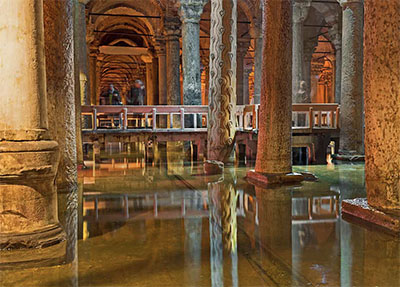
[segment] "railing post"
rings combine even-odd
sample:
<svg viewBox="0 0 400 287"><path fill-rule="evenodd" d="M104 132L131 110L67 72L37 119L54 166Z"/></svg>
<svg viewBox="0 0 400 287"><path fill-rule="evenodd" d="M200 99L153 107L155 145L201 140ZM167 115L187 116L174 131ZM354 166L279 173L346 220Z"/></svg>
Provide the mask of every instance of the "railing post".
<svg viewBox="0 0 400 287"><path fill-rule="evenodd" d="M194 129L197 129L197 119L198 115L196 112L194 115Z"/></svg>
<svg viewBox="0 0 400 287"><path fill-rule="evenodd" d="M340 127L340 120L339 122L340 116L340 108L339 105L336 109L336 121L335 125L336 129L339 129Z"/></svg>
<svg viewBox="0 0 400 287"><path fill-rule="evenodd" d="M322 126L322 113L320 110L318 113L318 127L321 128Z"/></svg>
<svg viewBox="0 0 400 287"><path fill-rule="evenodd" d="M173 126L173 113L171 113L169 114L170 122L170 127L172 130Z"/></svg>
<svg viewBox="0 0 400 287"><path fill-rule="evenodd" d="M181 123L181 129L184 130L185 128L184 121L184 117L185 113L184 112L184 108L180 108L180 113L181 119L180 117Z"/></svg>
<svg viewBox="0 0 400 287"><path fill-rule="evenodd" d="M259 124L259 105L256 105L255 111L256 117L256 124L255 129L258 130Z"/></svg>
<svg viewBox="0 0 400 287"><path fill-rule="evenodd" d="M152 125L153 127L152 128L154 132L156 129L156 120L157 112L156 108L153 108L152 113L153 121L153 125Z"/></svg>
<svg viewBox="0 0 400 287"><path fill-rule="evenodd" d="M309 127L312 133L312 131L314 124L314 120L313 109L311 106L309 109Z"/></svg>
<svg viewBox="0 0 400 287"><path fill-rule="evenodd" d="M329 119L330 121L329 126L330 128L334 128L334 111L332 110L330 111L330 115Z"/></svg>
<svg viewBox="0 0 400 287"><path fill-rule="evenodd" d="M240 110L239 113L239 129L243 130L244 128L244 110Z"/></svg>
<svg viewBox="0 0 400 287"><path fill-rule="evenodd" d="M148 113L145 113L145 127L147 130L148 126Z"/></svg>
<svg viewBox="0 0 400 287"><path fill-rule="evenodd" d="M123 108L123 129L126 130L128 126L128 112L127 108Z"/></svg>
<svg viewBox="0 0 400 287"><path fill-rule="evenodd" d="M92 116L93 124L92 123L93 130L97 130L97 109L95 108L93 108L93 112Z"/></svg>

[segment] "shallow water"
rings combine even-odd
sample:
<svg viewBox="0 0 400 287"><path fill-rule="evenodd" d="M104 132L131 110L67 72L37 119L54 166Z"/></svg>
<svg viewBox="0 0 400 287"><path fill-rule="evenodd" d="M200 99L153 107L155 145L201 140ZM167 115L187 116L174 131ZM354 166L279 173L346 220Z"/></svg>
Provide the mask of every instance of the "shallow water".
<svg viewBox="0 0 400 287"><path fill-rule="evenodd" d="M246 183L243 178L248 167L228 167L223 177L202 177L202 165L184 162L184 155L179 147L172 145L165 150L159 149L154 152L154 160L146 164L142 153L107 154L96 167L81 171L79 175L78 210L74 209L75 215L65 215L66 197L60 194L60 217L62 222L69 222L69 252L73 262L60 266L1 271L1 282L5 286L258 286L400 286L400 239L376 230L342 220L340 216L340 200L348 198L365 197L364 164L352 164L293 167L298 171L310 171L319 177L319 182L306 182L300 185L266 189L257 188Z"/></svg>

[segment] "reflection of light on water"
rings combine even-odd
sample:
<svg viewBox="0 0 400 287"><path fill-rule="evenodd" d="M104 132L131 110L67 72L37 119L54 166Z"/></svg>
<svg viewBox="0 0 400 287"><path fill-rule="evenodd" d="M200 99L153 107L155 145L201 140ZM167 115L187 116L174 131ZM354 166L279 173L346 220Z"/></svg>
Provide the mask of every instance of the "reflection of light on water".
<svg viewBox="0 0 400 287"><path fill-rule="evenodd" d="M328 165L332 165L333 163L332 162L332 158L331 154L327 154L326 159Z"/></svg>
<svg viewBox="0 0 400 287"><path fill-rule="evenodd" d="M89 234L87 221L83 221L83 240L85 240L90 237L88 236L91 234Z"/></svg>

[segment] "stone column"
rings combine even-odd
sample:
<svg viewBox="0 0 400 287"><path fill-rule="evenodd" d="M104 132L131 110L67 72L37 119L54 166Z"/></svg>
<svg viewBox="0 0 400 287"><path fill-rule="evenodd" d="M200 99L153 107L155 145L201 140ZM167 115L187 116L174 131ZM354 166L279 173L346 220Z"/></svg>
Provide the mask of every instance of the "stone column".
<svg viewBox="0 0 400 287"><path fill-rule="evenodd" d="M400 1L387 1L383 2L371 0L365 0L365 18L364 47L365 51L364 66L365 129L365 154L366 158L365 169L365 176L367 196L368 201L360 199L343 203L344 212L360 217L365 220L378 224L399 234L400 230L400 125L400 56ZM378 213L375 209L383 211Z"/></svg>
<svg viewBox="0 0 400 287"><path fill-rule="evenodd" d="M58 1L44 0L44 18L45 40L46 70L49 131L53 138L58 142L60 151L60 163L58 169L57 180L57 185L58 189L69 189L76 187L77 181L76 127L75 108L74 73L74 44L73 46L74 28L73 13L74 5L73 0Z"/></svg>
<svg viewBox="0 0 400 287"><path fill-rule="evenodd" d="M100 53L98 53L96 59L96 63L95 78L96 76L95 85L95 104L98 105L100 104L101 86L101 72L104 56L104 54Z"/></svg>
<svg viewBox="0 0 400 287"><path fill-rule="evenodd" d="M264 18L266 22L266 31L264 31L263 80L259 119L259 130L257 152L256 166L255 171L249 171L247 175L250 182L257 183L279 183L289 181L302 181L302 175L292 174L291 145L292 93L291 87L292 65L292 13L291 0L264 0L265 6ZM266 73L267 70L274 72Z"/></svg>
<svg viewBox="0 0 400 287"><path fill-rule="evenodd" d="M259 3L258 8L260 12L256 14L259 15L260 19L255 19L251 27L250 32L251 37L254 39L255 43L254 70L254 104L260 104L260 100L262 81L262 68L263 46L263 22L264 4L264 0L258 0Z"/></svg>
<svg viewBox="0 0 400 287"><path fill-rule="evenodd" d="M236 128L235 124L236 120L235 110L236 102L236 54L237 44L236 40L237 36L237 0L211 0L211 7L210 51L210 60L209 64L210 72L209 103L208 128L208 144L207 161L205 167L205 172L209 174L218 173L222 171L223 163L229 160L233 147Z"/></svg>
<svg viewBox="0 0 400 287"><path fill-rule="evenodd" d="M303 75L303 79L306 83L307 87L307 92L309 96L310 100L310 102L312 102L311 91L311 84L312 64L312 60L313 54L317 45L318 45L318 41L312 41L310 40L305 43L304 47L303 60L303 66L304 66L303 70L304 74ZM316 40L318 39L317 37Z"/></svg>
<svg viewBox="0 0 400 287"><path fill-rule="evenodd" d="M17 262L57 258L65 254L65 244L58 244L64 241L65 236L58 222L57 209L57 197L54 181L58 164L58 143L51 140L48 132L44 43L43 14L43 2L36 0L6 0L0 2L0 39L2 43L0 47L1 62L0 69L0 83L11 88L1 95L2 103L0 110L0 252L0 264L11 264ZM51 249L49 253L42 251L41 247ZM19 250L17 256L13 253L15 249ZM20 256L23 249L24 256Z"/></svg>
<svg viewBox="0 0 400 287"><path fill-rule="evenodd" d="M182 52L183 74L183 101L184 105L201 105L201 86L200 63L200 28L199 21L206 1L202 0L180 0L180 15L182 23Z"/></svg>
<svg viewBox="0 0 400 287"><path fill-rule="evenodd" d="M340 132L340 153L355 153L364 154L363 141L363 88L362 84L363 78L363 10L363 0L340 0L343 10L343 22L342 45L342 68L341 91Z"/></svg>
<svg viewBox="0 0 400 287"><path fill-rule="evenodd" d="M165 26L166 30L166 49L167 57L166 61L167 65L167 105L181 105L180 73L180 44L179 40L180 36L180 29L179 31L180 24L178 19L170 18L166 20Z"/></svg>
<svg viewBox="0 0 400 287"><path fill-rule="evenodd" d="M157 42L156 51L158 59L158 66L159 94L159 105L166 105L167 103L167 79L166 58L166 54L165 41L159 38L158 37Z"/></svg>
<svg viewBox="0 0 400 287"><path fill-rule="evenodd" d="M75 35L74 40L75 51L74 55L75 71L75 93L76 127L77 159L78 164L83 164L83 156L82 135L81 131L82 127L86 128L90 127L88 121L82 121L81 114L81 105L90 105L90 95L88 82L89 74L86 39L86 17L85 6L88 2L88 0L81 0L79 1L75 1L75 5L74 18L75 16L74 31Z"/></svg>
<svg viewBox="0 0 400 287"><path fill-rule="evenodd" d="M145 104L149 105L153 105L154 103L154 95L153 76L153 58L150 56L141 56L142 60L145 62L146 66L146 87L145 85L146 91L146 95Z"/></svg>
<svg viewBox="0 0 400 287"><path fill-rule="evenodd" d="M90 49L89 62L89 70L90 78L89 76L90 81L89 81L90 101L91 105L96 105L97 103L97 82L96 84L97 77L96 73L97 67L97 58L98 50L93 48Z"/></svg>
<svg viewBox="0 0 400 287"><path fill-rule="evenodd" d="M295 0L293 7L293 38L292 71L292 75L293 79L292 88L293 102L296 103L301 103L299 102L307 103L311 102L310 98L308 92L306 97L298 98L297 94L300 88L300 82L305 80L303 64L304 58L304 54L303 23L307 17L311 2L310 0Z"/></svg>
<svg viewBox="0 0 400 287"><path fill-rule="evenodd" d="M243 39L239 39L237 43L237 72L236 95L237 93L236 100L236 104L239 105L243 105L245 100L244 99L244 73L245 57L247 53L250 43L248 40Z"/></svg>
<svg viewBox="0 0 400 287"><path fill-rule="evenodd" d="M396 1L389 1L383 5L371 0L366 0L365 5L365 54L364 65L365 71L364 76L366 143L366 185L369 204L380 209L395 210L400 211L400 90L400 3Z"/></svg>
<svg viewBox="0 0 400 287"><path fill-rule="evenodd" d="M244 105L248 105L250 101L249 96L249 76L252 71L252 69L251 68L245 67L244 72L243 89L243 97L244 101L243 103Z"/></svg>
<svg viewBox="0 0 400 287"><path fill-rule="evenodd" d="M339 28L339 24L335 24L330 31L329 35L335 49L335 103L341 103L341 94L342 62L342 37L341 32Z"/></svg>

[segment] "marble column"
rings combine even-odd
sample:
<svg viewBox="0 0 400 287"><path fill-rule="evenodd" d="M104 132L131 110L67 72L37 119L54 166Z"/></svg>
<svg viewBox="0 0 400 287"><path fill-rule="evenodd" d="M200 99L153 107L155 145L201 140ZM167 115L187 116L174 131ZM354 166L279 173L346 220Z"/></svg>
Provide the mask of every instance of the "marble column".
<svg viewBox="0 0 400 287"><path fill-rule="evenodd" d="M365 0L365 56L364 61L365 125L366 129L365 136L366 165L365 169L368 203L376 208L396 212L400 215L400 93L400 3L396 1L387 1L385 4L370 0Z"/></svg>
<svg viewBox="0 0 400 287"><path fill-rule="evenodd" d="M341 94L342 62L342 37L341 32L339 28L339 24L334 24L332 28L329 32L329 35L333 45L335 49L335 103L341 103Z"/></svg>
<svg viewBox="0 0 400 287"><path fill-rule="evenodd" d="M222 172L223 163L228 162L233 149L236 126L236 117L235 113L236 99L236 70L237 28L237 0L211 0L211 7L210 51L210 59L209 63L210 73L209 102L208 125L208 133L207 160L205 166L205 172L209 174L218 173Z"/></svg>
<svg viewBox="0 0 400 287"><path fill-rule="evenodd" d="M158 37L157 42L156 50L158 61L158 78L159 84L158 82L159 92L159 105L166 105L167 103L167 79L166 58L166 53L165 42L163 39L159 38Z"/></svg>
<svg viewBox="0 0 400 287"><path fill-rule="evenodd" d="M303 64L304 58L304 39L303 24L308 15L308 12L311 4L311 0L296 0L293 4L293 38L292 73L292 87L293 103L299 103L301 102L306 103L312 102L307 92L307 97L303 97L299 98L297 95L300 88L300 82L305 80Z"/></svg>
<svg viewBox="0 0 400 287"><path fill-rule="evenodd" d="M167 69L167 105L181 105L180 73L180 44L179 40L180 36L180 24L178 19L174 18L168 18L165 23L166 35L166 51L167 55L166 59Z"/></svg>
<svg viewBox="0 0 400 287"><path fill-rule="evenodd" d="M201 86L200 63L200 28L199 21L206 1L202 0L180 0L180 15L182 23L182 53L183 75L183 103L186 105L201 105Z"/></svg>
<svg viewBox="0 0 400 287"><path fill-rule="evenodd" d="M100 104L101 86L102 68L104 56L104 54L100 53L98 53L96 57L96 61L95 78L96 76L95 85L95 104L98 105Z"/></svg>
<svg viewBox="0 0 400 287"><path fill-rule="evenodd" d="M340 153L353 153L364 154L363 139L363 48L363 0L340 0L343 10L342 54L341 100L340 123Z"/></svg>
<svg viewBox="0 0 400 287"><path fill-rule="evenodd" d="M245 57L247 53L250 43L248 40L244 39L239 39L237 43L237 70L236 95L237 93L236 100L236 104L239 105L243 105L245 101L244 98L244 81Z"/></svg>
<svg viewBox="0 0 400 287"><path fill-rule="evenodd" d="M90 95L88 82L89 74L86 39L86 17L85 6L88 2L88 0L81 0L79 1L75 1L75 8L74 15L75 19L74 28L74 43L75 51L74 55L75 71L75 92L76 128L77 160L78 164L83 164L83 158L82 131L82 126L87 129L89 125L88 119L82 122L81 113L81 105L90 105Z"/></svg>
<svg viewBox="0 0 400 287"><path fill-rule="evenodd" d="M74 46L73 42L74 32L73 10L74 6L73 0L58 1L44 0L44 17L46 66L47 96L49 131L53 138L58 142L60 151L60 161L56 180L58 189L64 189L69 190L77 185L77 164L76 141L75 95L74 84Z"/></svg>
<svg viewBox="0 0 400 287"><path fill-rule="evenodd" d="M265 9L264 18L266 22L264 34L263 77L263 81L259 119L259 129L256 164L255 171L249 171L247 175L249 181L256 184L280 183L290 181L301 181L303 176L292 173L291 146L292 91L291 87L292 83L292 26L292 13L291 0L265 0ZM275 71L272 73L266 73L266 71Z"/></svg>
<svg viewBox="0 0 400 287"><path fill-rule="evenodd" d="M0 39L2 43L0 47L1 62L0 69L0 83L11 88L1 95L2 103L0 110L0 248L0 264L11 264L16 262L55 259L65 254L64 234L58 222L57 209L57 194L55 190L55 177L58 165L58 143L52 140L48 132L44 43L43 12L43 2L36 0L5 0L0 2ZM42 248L50 251L46 253ZM22 249L24 256L20 256Z"/></svg>

